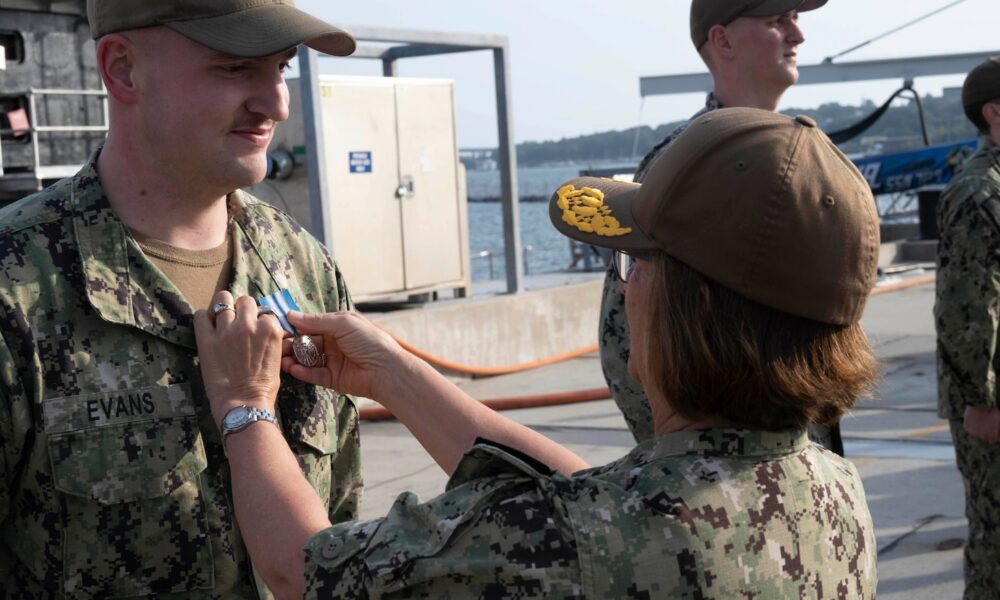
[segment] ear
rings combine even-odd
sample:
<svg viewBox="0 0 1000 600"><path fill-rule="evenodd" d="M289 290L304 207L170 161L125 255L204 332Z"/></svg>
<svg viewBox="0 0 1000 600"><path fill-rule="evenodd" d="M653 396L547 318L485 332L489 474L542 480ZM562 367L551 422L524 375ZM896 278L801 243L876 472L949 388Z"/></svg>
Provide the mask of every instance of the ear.
<svg viewBox="0 0 1000 600"><path fill-rule="evenodd" d="M731 57L734 53L734 47L728 29L724 26L718 24L711 27L708 33L708 39L706 43L706 47L709 51L711 56L719 56L727 58Z"/></svg>
<svg viewBox="0 0 1000 600"><path fill-rule="evenodd" d="M984 103L981 109L981 113L985 122L989 125L991 129L996 128L1000 128L1000 100L997 100Z"/></svg>
<svg viewBox="0 0 1000 600"><path fill-rule="evenodd" d="M97 43L97 65L109 95L118 102L128 104L135 103L139 96L138 89L134 75L136 52L135 44L129 38L121 34L112 33L101 37Z"/></svg>

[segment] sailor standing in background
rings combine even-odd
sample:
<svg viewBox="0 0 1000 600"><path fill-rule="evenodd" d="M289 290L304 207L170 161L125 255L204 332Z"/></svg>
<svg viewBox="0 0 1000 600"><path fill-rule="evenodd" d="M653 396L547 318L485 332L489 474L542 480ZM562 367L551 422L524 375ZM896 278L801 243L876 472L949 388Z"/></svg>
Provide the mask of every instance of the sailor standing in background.
<svg viewBox="0 0 1000 600"><path fill-rule="evenodd" d="M712 74L714 86L704 107L647 153L638 166L633 180L639 184L645 179L652 164L692 121L706 113L722 107L747 107L775 111L784 92L798 80L797 47L806 41L797 21L799 13L822 7L827 0L691 0L690 33L695 47ZM614 268L609 268L605 281L599 319L599 341L602 370L614 398L636 440L640 442L653 438L653 418L647 398L641 387L627 372L630 338L624 307L624 299ZM843 456L838 422L830 426L810 425L810 438Z"/></svg>
<svg viewBox="0 0 1000 600"><path fill-rule="evenodd" d="M982 147L970 158L942 194L937 210L939 240L935 315L939 393L938 416L949 420L959 470L965 485L968 537L965 547L965 599L995 599L1000 592L1000 416L997 385L998 331L1000 324L1000 56L990 58L970 72L963 86L962 97L965 113L981 133Z"/></svg>

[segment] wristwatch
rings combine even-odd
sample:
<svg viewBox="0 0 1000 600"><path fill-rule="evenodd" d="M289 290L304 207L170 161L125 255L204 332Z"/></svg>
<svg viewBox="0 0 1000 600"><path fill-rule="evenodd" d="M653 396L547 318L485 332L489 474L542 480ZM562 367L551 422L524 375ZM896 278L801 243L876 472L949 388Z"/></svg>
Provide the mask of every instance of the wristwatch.
<svg viewBox="0 0 1000 600"><path fill-rule="evenodd" d="M232 409L228 411L222 420L220 427L224 446L226 437L232 433L238 432L244 429L252 423L259 421L268 421L277 425L277 419L272 413L266 410L244 405Z"/></svg>

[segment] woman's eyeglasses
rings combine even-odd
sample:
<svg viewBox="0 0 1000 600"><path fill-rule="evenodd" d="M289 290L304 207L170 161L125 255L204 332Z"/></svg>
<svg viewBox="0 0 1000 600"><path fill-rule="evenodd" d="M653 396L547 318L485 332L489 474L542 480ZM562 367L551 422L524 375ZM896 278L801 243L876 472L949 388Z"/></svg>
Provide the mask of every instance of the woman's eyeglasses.
<svg viewBox="0 0 1000 600"><path fill-rule="evenodd" d="M648 256L644 253L628 253L624 251L614 251L612 258L612 266L617 277L623 283L627 283L637 260L643 259Z"/></svg>

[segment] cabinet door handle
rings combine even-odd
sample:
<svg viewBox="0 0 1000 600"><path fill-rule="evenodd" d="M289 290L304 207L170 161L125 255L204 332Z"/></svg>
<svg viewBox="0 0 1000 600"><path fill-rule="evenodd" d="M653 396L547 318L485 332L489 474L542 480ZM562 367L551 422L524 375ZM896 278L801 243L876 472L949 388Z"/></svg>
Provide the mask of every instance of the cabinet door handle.
<svg viewBox="0 0 1000 600"><path fill-rule="evenodd" d="M395 194L398 199L402 200L414 196L414 182L412 176L404 176L396 190Z"/></svg>

